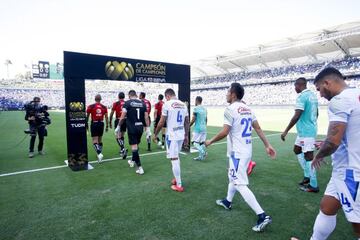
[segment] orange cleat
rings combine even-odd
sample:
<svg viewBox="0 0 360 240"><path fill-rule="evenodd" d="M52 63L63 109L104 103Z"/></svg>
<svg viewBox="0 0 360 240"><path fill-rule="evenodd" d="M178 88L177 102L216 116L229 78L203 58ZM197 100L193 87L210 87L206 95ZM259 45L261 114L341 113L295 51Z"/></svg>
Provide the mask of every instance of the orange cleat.
<svg viewBox="0 0 360 240"><path fill-rule="evenodd" d="M185 189L181 186L173 185L172 184L171 189L178 192L183 192L184 190Z"/></svg>
<svg viewBox="0 0 360 240"><path fill-rule="evenodd" d="M255 162L251 160L249 163L247 170L248 177L249 176L250 176L253 170L256 166L256 162Z"/></svg>

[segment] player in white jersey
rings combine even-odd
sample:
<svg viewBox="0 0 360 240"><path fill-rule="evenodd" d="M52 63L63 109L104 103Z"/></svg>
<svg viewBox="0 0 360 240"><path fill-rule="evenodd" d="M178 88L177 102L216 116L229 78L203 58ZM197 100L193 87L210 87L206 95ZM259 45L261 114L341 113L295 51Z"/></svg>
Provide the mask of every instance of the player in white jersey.
<svg viewBox="0 0 360 240"><path fill-rule="evenodd" d="M174 176L171 187L174 191L183 192L184 190L182 185L181 178L180 162L179 153L182 147L183 143L187 146L189 139L188 140L189 126L189 120L188 109L185 103L177 99L176 95L173 89L170 88L165 91L165 97L167 101L163 106L162 111L162 115L156 129L153 137L153 141L156 142L156 137L163 127L165 122L167 123L165 142L166 140L167 158L171 160L172 165L172 169Z"/></svg>
<svg viewBox="0 0 360 240"><path fill-rule="evenodd" d="M274 158L277 154L266 138L254 114L251 110L245 103L241 101L244 95L244 88L238 83L232 83L227 93L227 102L231 104L225 109L224 116L224 125L222 130L210 140L205 141L206 147L222 139L227 136L227 156L229 159L229 163L228 174L229 180L227 197L221 200L217 200L215 203L230 211L231 207L231 202L237 190L246 202L258 216L258 220L256 224L252 229L258 232L263 230L272 221L271 217L266 214L257 201L253 193L248 187L249 183L247 173L247 168L252 156L252 129L254 128L256 132L264 144L267 154Z"/></svg>
<svg viewBox="0 0 360 240"><path fill-rule="evenodd" d="M360 240L360 201L358 191L360 176L360 90L355 88L349 88L344 81L342 74L335 68L330 67L322 70L315 78L314 83L321 96L330 101L328 106L329 122L328 132L325 140L319 151L313 159L312 167L319 168L324 158L331 155L333 168L332 175L320 204L320 211L315 221L313 229L312 240L318 240L327 239L335 228L336 224L336 215L339 209L342 208L347 219L352 225L356 235ZM347 235L346 239L350 239Z"/></svg>

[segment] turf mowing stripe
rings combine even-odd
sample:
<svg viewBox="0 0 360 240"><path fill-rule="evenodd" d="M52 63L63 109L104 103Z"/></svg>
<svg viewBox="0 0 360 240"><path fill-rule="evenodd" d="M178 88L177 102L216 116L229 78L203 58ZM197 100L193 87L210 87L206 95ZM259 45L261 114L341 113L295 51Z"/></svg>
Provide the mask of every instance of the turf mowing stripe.
<svg viewBox="0 0 360 240"><path fill-rule="evenodd" d="M0 177L10 176L28 173L37 172L48 170L63 168L68 167L67 165L58 165L60 166L49 167L36 169L20 171L16 172L0 174ZM153 155L161 153L165 153L167 151L160 151L158 152L148 153L142 154L139 156L144 156ZM123 159L119 157L117 158L112 158L103 160L102 162L108 162L120 159ZM280 133L277 133L273 134L265 135L266 137L270 137L282 134ZM211 145L218 145L226 143L226 141L221 141L223 142L218 142ZM96 159L95 161L89 161L89 163L97 163ZM251 139L259 139L259 137L254 137ZM179 152L185 155L188 155L185 153ZM126 157L129 158L131 158L131 156Z"/></svg>

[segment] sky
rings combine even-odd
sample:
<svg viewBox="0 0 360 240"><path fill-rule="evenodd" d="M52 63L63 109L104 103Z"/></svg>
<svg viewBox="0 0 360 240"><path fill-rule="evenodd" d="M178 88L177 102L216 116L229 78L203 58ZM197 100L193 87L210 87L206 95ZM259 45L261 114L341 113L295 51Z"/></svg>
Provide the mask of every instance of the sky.
<svg viewBox="0 0 360 240"><path fill-rule="evenodd" d="M51 63L62 62L64 50L105 55L179 63L185 63L269 42L276 40L322 29L341 24L360 20L360 0L216 0L135 0L131 1L111 0L0 0L0 78L6 75L5 59L10 59L13 64L10 68L10 75L15 73L20 66L41 60L45 60Z"/></svg>

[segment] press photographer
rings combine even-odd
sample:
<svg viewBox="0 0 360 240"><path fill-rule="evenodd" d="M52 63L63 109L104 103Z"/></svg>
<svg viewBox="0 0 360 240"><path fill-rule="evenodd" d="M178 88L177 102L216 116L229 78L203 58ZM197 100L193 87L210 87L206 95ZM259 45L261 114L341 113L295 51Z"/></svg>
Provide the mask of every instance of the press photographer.
<svg viewBox="0 0 360 240"><path fill-rule="evenodd" d="M46 126L51 123L51 119L49 118L48 107L45 105L40 104L40 97L34 97L32 101L24 106L26 111L25 120L28 121L29 129L24 131L26 134L30 134L31 138L30 140L29 155L30 158L34 157L34 147L37 134L39 136L38 151L39 154L42 155L44 154L43 149L44 141L44 137L47 136L47 131Z"/></svg>

